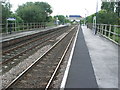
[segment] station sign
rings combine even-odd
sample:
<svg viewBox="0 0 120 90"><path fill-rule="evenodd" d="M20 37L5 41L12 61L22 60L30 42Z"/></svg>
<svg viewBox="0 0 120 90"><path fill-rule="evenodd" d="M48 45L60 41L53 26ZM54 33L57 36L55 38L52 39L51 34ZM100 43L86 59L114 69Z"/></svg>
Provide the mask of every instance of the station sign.
<svg viewBox="0 0 120 90"><path fill-rule="evenodd" d="M15 21L17 19L13 18L7 18L8 21Z"/></svg>

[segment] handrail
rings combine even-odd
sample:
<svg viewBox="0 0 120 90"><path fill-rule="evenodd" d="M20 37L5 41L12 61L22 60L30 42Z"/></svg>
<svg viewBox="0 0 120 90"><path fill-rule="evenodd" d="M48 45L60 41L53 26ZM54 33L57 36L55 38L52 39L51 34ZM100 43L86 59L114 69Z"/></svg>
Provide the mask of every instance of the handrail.
<svg viewBox="0 0 120 90"><path fill-rule="evenodd" d="M96 24L96 26L97 33L106 38L110 40L118 45L120 45L120 25L116 25L104 24ZM93 28L96 28L92 26L94 25L91 23L92 24L87 24L88 28L91 28L89 29L93 30Z"/></svg>
<svg viewBox="0 0 120 90"><path fill-rule="evenodd" d="M0 24L1 30L2 28L2 33L6 33L18 31L31 30L35 29L44 28L46 27L45 22L37 23L39 22L36 22L32 23L10 23L4 24Z"/></svg>

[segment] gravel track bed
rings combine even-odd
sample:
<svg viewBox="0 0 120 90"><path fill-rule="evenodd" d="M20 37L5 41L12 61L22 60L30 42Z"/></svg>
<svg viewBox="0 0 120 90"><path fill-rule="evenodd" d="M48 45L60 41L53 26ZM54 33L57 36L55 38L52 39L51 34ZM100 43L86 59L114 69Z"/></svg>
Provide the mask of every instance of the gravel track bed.
<svg viewBox="0 0 120 90"><path fill-rule="evenodd" d="M57 33L58 34L58 33L61 33L64 32L64 29L62 30L60 29L60 30L54 32L51 32L50 34L42 35L42 36L38 36L36 39L33 39L28 41L29 43L25 45L26 42L24 43L24 45L21 45L21 47L12 50L7 52L8 52L3 54L3 56L2 56L2 61L6 61L7 59L10 59L12 57L16 56L18 54L21 52L22 54L23 50L26 50L29 49L31 47L37 45L38 43L44 42L45 40L47 40L52 37ZM17 47L20 46L19 44ZM60 30L61 30L61 31ZM4 50L3 50L4 51Z"/></svg>
<svg viewBox="0 0 120 90"><path fill-rule="evenodd" d="M70 54L73 47L73 43L75 38L75 35L74 38L70 46L68 51L67 52L61 65L59 70L58 71L56 76L51 85L51 89L50 90L54 89L57 90L55 89L59 90L61 85L62 80L64 75L64 73L66 69L67 64L69 59ZM77 30L77 29L78 28L74 29ZM76 31L75 34L76 36Z"/></svg>
<svg viewBox="0 0 120 90"><path fill-rule="evenodd" d="M67 33L64 33L68 31L64 30L63 31L56 34L55 37L51 38L49 41L41 43L41 44L28 52L27 52L21 56L20 56L17 58L13 60L9 63L3 65L3 69L2 67L3 73L4 73L8 71L15 66L20 62L21 62L25 59L29 57L31 55L35 53L36 51L44 46L48 45L46 44L51 44L52 45L56 42L58 41L56 40L58 40L62 37L58 38L56 37L62 36ZM25 49L21 49L22 51ZM57 38L58 39L56 39L56 38ZM16 52L17 52L17 51L16 50Z"/></svg>
<svg viewBox="0 0 120 90"><path fill-rule="evenodd" d="M2 78L2 87L5 87L14 79L23 71L30 65L39 57L49 49L50 49L52 45L47 45L45 46L40 49L34 54L25 59L16 66L7 72L2 75L0 75L0 78ZM67 35L64 33L59 37L60 40L60 37L63 38L61 37ZM58 38L56 39L57 41L58 39Z"/></svg>
<svg viewBox="0 0 120 90"><path fill-rule="evenodd" d="M47 34L49 33L44 33L46 34L42 33L44 34L39 33L41 31L39 30L35 31L38 33L32 35L33 36L35 37L31 38L31 36L27 36L30 37L26 40L24 40L20 42L16 43L13 45L11 45L8 47L3 48L3 50L8 50L6 49L12 48L21 44L25 43L25 42L33 39L34 40L36 38L38 38ZM51 33L55 32L63 28L58 28L54 31L50 32ZM24 33L27 35L26 33L29 33L27 32ZM65 26L64 28L66 28ZM16 35L15 36L16 38Z"/></svg>
<svg viewBox="0 0 120 90"><path fill-rule="evenodd" d="M68 36L64 38L66 39L64 39L53 49L37 62L31 69L27 71L27 73L22 76L24 77L22 77L15 83L10 87L12 88L46 88L44 87L48 84L47 83L55 69L58 63L61 58L62 54L63 56L64 51L66 48L69 42L74 31L72 31L67 35Z"/></svg>
<svg viewBox="0 0 120 90"><path fill-rule="evenodd" d="M3 76L1 76L0 77L2 77L2 85L3 89L5 87L14 79L21 73L29 66L40 56L42 56L51 46L52 45L49 45L45 46L39 50L34 54L30 56L22 62L21 62L16 66L10 70L8 71L10 72L6 72Z"/></svg>

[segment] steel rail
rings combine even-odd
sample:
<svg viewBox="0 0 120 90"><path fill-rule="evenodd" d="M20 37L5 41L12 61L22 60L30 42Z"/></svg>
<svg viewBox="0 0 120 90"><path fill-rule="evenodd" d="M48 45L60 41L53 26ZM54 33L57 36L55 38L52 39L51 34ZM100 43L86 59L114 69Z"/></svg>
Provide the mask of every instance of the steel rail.
<svg viewBox="0 0 120 90"><path fill-rule="evenodd" d="M29 41L21 44L15 47L9 49L2 52L2 54L4 54L16 49L21 48L21 47L29 44L36 41L41 39L47 36L48 35L44 36L43 36L34 40ZM52 33L51 32L51 34L52 34Z"/></svg>
<svg viewBox="0 0 120 90"><path fill-rule="evenodd" d="M74 35L76 34L74 34L71 39L67 46L67 47L64 52L58 64L51 77L48 83L45 88L45 90L48 90L56 74L64 58L71 44L73 39L74 39Z"/></svg>
<svg viewBox="0 0 120 90"><path fill-rule="evenodd" d="M31 69L37 62L47 54L53 49L66 37L67 37L67 35L76 27L74 27L71 29L70 30L64 37L59 40L49 49L41 56L35 60L32 64L21 73L12 81L11 80L11 84L10 82L5 88L2 89L5 90L9 88L9 87L13 85L16 81L26 73L27 73L27 71Z"/></svg>
<svg viewBox="0 0 120 90"><path fill-rule="evenodd" d="M51 37L46 40L43 41L38 44L36 44L33 46L23 51L12 57L8 59L1 62L0 64L4 64L12 60L25 53L28 51L29 51L38 46L44 42L47 43L47 41L48 41L55 36L55 35Z"/></svg>
<svg viewBox="0 0 120 90"><path fill-rule="evenodd" d="M8 53L9 52L15 49L20 48L23 46L24 46L32 42L36 41L45 37L51 34L53 34L61 31L59 30L58 30L48 33L47 34L40 37L37 37L37 39L32 40L25 43L23 43L15 47L13 47L9 49L4 51L3 49L2 54ZM38 35L37 34L37 36L38 36Z"/></svg>
<svg viewBox="0 0 120 90"><path fill-rule="evenodd" d="M19 53L16 55L6 60L2 61L0 64L4 64L4 63L7 63L9 61L13 60L15 58L38 46L44 42L46 43L47 41L49 41L51 38L55 37L56 35L54 35L53 36L39 43L39 44L35 44L35 45ZM57 32L60 32L60 31L57 31ZM51 33L51 34L54 34L54 33ZM55 33L56 33L56 32ZM45 36L44 36L45 37ZM43 38L43 37L42 37Z"/></svg>

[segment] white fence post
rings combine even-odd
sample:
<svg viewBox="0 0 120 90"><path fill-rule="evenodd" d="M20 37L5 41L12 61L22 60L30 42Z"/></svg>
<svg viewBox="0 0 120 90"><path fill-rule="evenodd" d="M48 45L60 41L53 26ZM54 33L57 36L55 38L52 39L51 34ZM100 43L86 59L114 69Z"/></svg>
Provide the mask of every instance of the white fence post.
<svg viewBox="0 0 120 90"><path fill-rule="evenodd" d="M107 23L105 26L105 31L104 29L105 33L105 36L107 36Z"/></svg>
<svg viewBox="0 0 120 90"><path fill-rule="evenodd" d="M116 28L114 24L114 28L113 31L114 29L113 34L114 32L113 37L114 42L116 38L115 32Z"/></svg>
<svg viewBox="0 0 120 90"><path fill-rule="evenodd" d="M102 35L104 35L104 31L103 28L104 30L104 25L102 25Z"/></svg>
<svg viewBox="0 0 120 90"><path fill-rule="evenodd" d="M23 30L25 30L24 27L24 23L23 21L22 26Z"/></svg>
<svg viewBox="0 0 120 90"><path fill-rule="evenodd" d="M109 31L108 37L111 38L110 34L111 36L111 26L110 24Z"/></svg>

